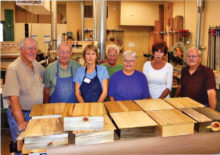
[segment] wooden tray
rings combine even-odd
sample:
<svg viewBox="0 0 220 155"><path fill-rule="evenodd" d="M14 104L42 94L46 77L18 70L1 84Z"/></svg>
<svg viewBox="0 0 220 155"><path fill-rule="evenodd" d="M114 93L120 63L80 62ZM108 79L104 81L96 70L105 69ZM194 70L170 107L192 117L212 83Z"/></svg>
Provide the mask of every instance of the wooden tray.
<svg viewBox="0 0 220 155"><path fill-rule="evenodd" d="M150 111L146 112L159 124L159 130L162 137L173 136L182 135L193 134L194 132L194 125L195 121L190 118L179 111L175 109L176 110L166 110L154 111Z"/></svg>
<svg viewBox="0 0 220 155"><path fill-rule="evenodd" d="M51 147L63 145L68 144L68 134L63 132L63 119L61 118L46 118L42 119L32 119L30 120L26 129L23 135L25 147L25 150L29 150L46 148Z"/></svg>
<svg viewBox="0 0 220 155"><path fill-rule="evenodd" d="M185 108L191 108L202 107L206 107L202 104L201 104L198 102L190 98L186 97L180 97L176 98L165 98L164 100L173 106L178 109Z"/></svg>
<svg viewBox="0 0 220 155"><path fill-rule="evenodd" d="M66 104L63 115L62 115L64 118L64 131L69 131L88 130L103 130L104 126L104 115L106 112L103 103L79 103L77 104Z"/></svg>
<svg viewBox="0 0 220 155"><path fill-rule="evenodd" d="M159 110L170 109L174 109L174 107L168 104L168 103L161 99L146 99L142 100L135 100L136 103L145 111L150 111Z"/></svg>
<svg viewBox="0 0 220 155"><path fill-rule="evenodd" d="M186 109L181 109L181 111L185 113L185 114L189 116L196 121L198 122L196 123L195 124L195 129L200 132L208 132L211 130L207 129L207 125L208 126L211 124L212 120L201 113L193 109L188 108Z"/></svg>
<svg viewBox="0 0 220 155"><path fill-rule="evenodd" d="M35 104L32 108L30 115L32 118L33 119L46 118L61 117L62 114L64 110L66 103L50 103L48 104Z"/></svg>
<svg viewBox="0 0 220 155"><path fill-rule="evenodd" d="M145 113L142 111L131 111L133 112L128 112L110 113L110 114L117 126L120 139L128 139L140 137L146 137L155 136L157 123L153 120Z"/></svg>
<svg viewBox="0 0 220 155"><path fill-rule="evenodd" d="M142 111L142 109L136 104L132 101L130 100L126 101L116 101L106 102L104 103L108 112L110 113L119 112L137 111Z"/></svg>
<svg viewBox="0 0 220 155"><path fill-rule="evenodd" d="M105 114L104 119L104 129L102 130L98 130L80 131L73 131L73 132L75 135L75 145L83 145L96 144L100 143L113 142L114 140L114 133L115 129L116 129L114 125L110 119L107 114Z"/></svg>
<svg viewBox="0 0 220 155"><path fill-rule="evenodd" d="M220 112L214 110L208 107L204 107L206 108L195 108L195 110L203 114L214 121L220 121Z"/></svg>

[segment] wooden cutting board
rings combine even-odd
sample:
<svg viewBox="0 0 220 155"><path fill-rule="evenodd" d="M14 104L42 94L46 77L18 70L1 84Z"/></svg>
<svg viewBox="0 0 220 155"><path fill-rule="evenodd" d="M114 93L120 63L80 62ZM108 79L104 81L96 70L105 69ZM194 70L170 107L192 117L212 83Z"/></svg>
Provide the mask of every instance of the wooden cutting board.
<svg viewBox="0 0 220 155"><path fill-rule="evenodd" d="M189 116L196 121L198 122L196 123L195 124L195 129L200 132L208 132L211 130L207 129L207 125L208 126L211 124L212 120L201 113L193 109L188 108L186 109L181 109L181 111L185 113L185 114Z"/></svg>
<svg viewBox="0 0 220 155"><path fill-rule="evenodd" d="M69 131L88 130L103 130L104 126L104 115L106 112L103 103L80 103L76 104L67 104L64 110L64 112L62 116L64 117L64 131Z"/></svg>
<svg viewBox="0 0 220 155"><path fill-rule="evenodd" d="M152 111L148 111L147 114L149 114L159 125L160 132L162 137L173 136L181 135L192 134L194 133L194 125L195 121L190 118L179 111L175 109L173 110L166 110Z"/></svg>
<svg viewBox="0 0 220 155"><path fill-rule="evenodd" d="M126 101L116 101L106 102L104 103L108 112L110 113L119 112L137 111L142 111L142 109L136 104L132 101L130 100Z"/></svg>
<svg viewBox="0 0 220 155"><path fill-rule="evenodd" d="M186 97L180 97L176 98L165 98L164 100L173 106L178 109L185 108L191 108L202 107L206 107L202 104L201 104L198 102L190 98Z"/></svg>
<svg viewBox="0 0 220 155"><path fill-rule="evenodd" d="M75 135L75 145L83 145L96 144L109 142L113 142L114 140L114 130L116 129L113 123L110 119L107 114L105 114L104 119L104 129L102 130L98 130L80 131L73 131L73 132Z"/></svg>
<svg viewBox="0 0 220 155"><path fill-rule="evenodd" d="M64 110L66 103L51 103L47 104L35 104L32 108L30 115L33 118L31 119L47 118L57 117L61 117L62 114Z"/></svg>
<svg viewBox="0 0 220 155"><path fill-rule="evenodd" d="M145 113L142 111L130 111L132 112L128 112L110 113L110 114L117 126L120 138L121 139L127 139L140 137L144 137L155 136L155 134L157 123L153 120Z"/></svg>
<svg viewBox="0 0 220 155"><path fill-rule="evenodd" d="M220 112L214 110L208 107L204 107L206 108L195 108L195 110L203 114L214 121L220 121Z"/></svg>
<svg viewBox="0 0 220 155"><path fill-rule="evenodd" d="M23 135L24 139L25 148L26 150L39 149L57 146L64 145L68 144L68 134L66 133L64 133L63 126L63 119L61 118L46 118L42 119L32 119L30 120L26 129Z"/></svg>
<svg viewBox="0 0 220 155"><path fill-rule="evenodd" d="M168 103L161 99L146 99L142 100L135 100L136 103L145 111L150 111L159 110L170 109L174 109L174 107L168 104Z"/></svg>

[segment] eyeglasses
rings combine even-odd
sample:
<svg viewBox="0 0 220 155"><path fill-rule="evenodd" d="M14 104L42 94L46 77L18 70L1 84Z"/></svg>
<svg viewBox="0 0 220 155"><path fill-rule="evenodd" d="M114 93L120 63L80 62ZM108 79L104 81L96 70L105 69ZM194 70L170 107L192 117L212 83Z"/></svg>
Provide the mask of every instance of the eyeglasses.
<svg viewBox="0 0 220 155"><path fill-rule="evenodd" d="M64 51L62 50L58 52L62 55L67 54L65 55L70 55L72 53L69 51Z"/></svg>
<svg viewBox="0 0 220 155"><path fill-rule="evenodd" d="M134 60L126 60L125 58L124 62L129 63L127 62L131 63L134 63L136 61Z"/></svg>
<svg viewBox="0 0 220 155"><path fill-rule="evenodd" d="M190 58L196 58L200 56L195 55L188 55L185 57Z"/></svg>
<svg viewBox="0 0 220 155"><path fill-rule="evenodd" d="M29 51L33 51L31 50L37 51L37 48L31 47L27 47L29 48L23 48Z"/></svg>

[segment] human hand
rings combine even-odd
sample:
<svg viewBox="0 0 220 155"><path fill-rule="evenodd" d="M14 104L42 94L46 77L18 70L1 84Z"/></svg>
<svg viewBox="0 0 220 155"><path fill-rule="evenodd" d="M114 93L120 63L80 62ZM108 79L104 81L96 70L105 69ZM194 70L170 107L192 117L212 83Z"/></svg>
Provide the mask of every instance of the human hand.
<svg viewBox="0 0 220 155"><path fill-rule="evenodd" d="M18 123L18 127L19 131L21 131L25 130L28 123L26 121L22 121L24 122Z"/></svg>

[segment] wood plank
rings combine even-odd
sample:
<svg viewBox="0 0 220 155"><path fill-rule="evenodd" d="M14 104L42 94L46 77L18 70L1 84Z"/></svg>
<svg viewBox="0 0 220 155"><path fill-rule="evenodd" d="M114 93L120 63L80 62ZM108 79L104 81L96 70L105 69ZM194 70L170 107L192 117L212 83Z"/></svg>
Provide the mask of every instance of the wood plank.
<svg viewBox="0 0 220 155"><path fill-rule="evenodd" d="M37 153L46 153L46 149L45 148L41 149L40 149L26 150L25 147L25 145L23 145L22 150L22 154L26 154Z"/></svg>
<svg viewBox="0 0 220 155"><path fill-rule="evenodd" d="M106 102L104 103L106 107L108 112L110 113L117 112L121 112L136 111L142 111L142 109L136 104L132 101L130 100L126 101L120 101Z"/></svg>
<svg viewBox="0 0 220 155"><path fill-rule="evenodd" d="M131 112L126 112L114 113L110 113L111 116L115 122L119 129L131 128L142 127L153 126L157 126L157 123L153 120L145 113L142 111L133 111Z"/></svg>
<svg viewBox="0 0 220 155"><path fill-rule="evenodd" d="M148 114L157 122L161 125L174 125L183 124L194 123L195 121L187 116L183 114L183 113L178 110L174 109L175 110L166 110L152 111L148 111L147 114Z"/></svg>
<svg viewBox="0 0 220 155"><path fill-rule="evenodd" d="M164 99L164 100L173 106L178 109L185 108L191 108L200 107L204 107L204 105L199 103L199 102L196 101L190 98L186 97L179 97L175 98L168 98Z"/></svg>
<svg viewBox="0 0 220 155"><path fill-rule="evenodd" d="M135 100L136 103L145 111L150 111L159 110L170 109L174 109L174 107L168 104L168 103L161 99L146 99L142 100Z"/></svg>
<svg viewBox="0 0 220 155"><path fill-rule="evenodd" d="M195 110L203 114L214 121L216 121L214 120L220 121L220 113L208 107L204 107L206 108L195 108Z"/></svg>
<svg viewBox="0 0 220 155"><path fill-rule="evenodd" d="M64 110L66 103L51 103L49 104L35 104L32 108L30 115L33 118L31 119L40 118L44 118L57 117L61 117L62 114Z"/></svg>

